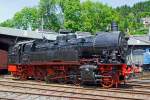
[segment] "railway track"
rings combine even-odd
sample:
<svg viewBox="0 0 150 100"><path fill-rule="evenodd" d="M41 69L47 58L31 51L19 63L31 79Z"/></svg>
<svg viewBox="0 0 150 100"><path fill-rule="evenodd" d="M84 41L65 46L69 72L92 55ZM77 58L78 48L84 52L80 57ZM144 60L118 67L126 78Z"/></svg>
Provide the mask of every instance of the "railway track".
<svg viewBox="0 0 150 100"><path fill-rule="evenodd" d="M140 84L136 82L138 81L133 81L128 84L125 86L124 85L119 88L111 88L107 89L96 87L98 86L93 86L79 87L67 84L68 85L64 85L60 84L62 85L54 84L47 84L44 82L38 82L38 83L34 81L27 81L21 82L23 81L17 81L19 83L24 84L34 85L47 86L57 87L61 87L63 86L64 88L68 88L83 89L88 90L103 91L108 91L112 92L117 91L127 92L125 91L130 92L130 91L135 92L145 92L147 90L149 91L150 86L148 82L147 84L144 83ZM8 82L8 81L8 80L0 80L0 82ZM16 81L10 80L9 81L10 82L12 83L16 82Z"/></svg>
<svg viewBox="0 0 150 100"><path fill-rule="evenodd" d="M135 79L137 80L128 81L126 85L128 88L126 88L127 90L138 91L144 91L148 93L150 93L150 79L149 79L145 81L144 81L140 79ZM129 88L131 89L128 89Z"/></svg>
<svg viewBox="0 0 150 100"><path fill-rule="evenodd" d="M127 82L128 84L133 86L134 87L141 88L150 89L150 79L148 80L135 80Z"/></svg>
<svg viewBox="0 0 150 100"><path fill-rule="evenodd" d="M55 97L65 98L74 99L79 99L92 100L96 100L111 99L121 99L123 100L128 99L130 98L120 97L107 96L101 95L92 94L82 93L78 92L78 93L72 91L68 92L64 91L53 90L32 88L30 86L30 88L19 86L9 86L7 85L7 88L5 87L6 85L1 87L0 85L1 90L4 94L9 93L9 94L17 94L17 96L16 98L16 95L15 96L15 98L22 99L19 97L18 96L26 95L28 96L24 98L29 99L27 98L32 99L36 97L36 98L48 96ZM10 98L14 98L14 96L11 95L10 97L6 95L5 96L5 98L12 99Z"/></svg>
<svg viewBox="0 0 150 100"><path fill-rule="evenodd" d="M46 84L30 82L11 81L9 81L11 80L0 80L0 91L4 93L17 94L21 95L26 95L30 97L35 97L35 99L38 95L38 98L47 97L48 99L48 96L54 97L65 98L77 99L94 100L109 99L113 100L112 99L116 100L117 99L128 100L132 99L132 100L136 99L137 100L148 99L150 96L150 92L135 90L129 90L111 89L100 89L86 88L71 86L58 85L50 84ZM8 95L7 97L9 97Z"/></svg>
<svg viewBox="0 0 150 100"><path fill-rule="evenodd" d="M138 80L134 80L130 81L127 81L127 85L126 83L127 86L132 86L130 87L123 86L119 87L122 89L122 88L126 89L124 88L131 89L131 87L135 87L144 88L149 89L150 87L150 80L147 81L149 82L143 82L142 80L138 81L140 80L136 81ZM54 86L52 85L56 86L60 86L57 84L44 84L46 83L41 81L37 83L37 81L33 81L29 80L31 81L25 81L23 82L19 81L17 82L23 83L24 83L24 82L29 84L30 83L37 85L35 84L39 85L37 84L42 84L44 86L52 86L50 85ZM2 79L6 80L13 81L13 77L3 77ZM72 85L70 86L68 84L63 86L67 87L65 88L72 87L74 87ZM116 89L115 87L114 89ZM2 80L1 79L1 81L2 81ZM141 83L141 81L142 81L142 82ZM61 84L61 86L62 86L62 85ZM95 89L95 86L94 87ZM76 88L77 88L77 87L76 86ZM79 88L79 87L78 86L78 88ZM81 88L81 87L80 86L80 88ZM85 88L85 87L84 86L84 88ZM93 87L92 86L92 88L93 88ZM133 88L132 89L133 91Z"/></svg>

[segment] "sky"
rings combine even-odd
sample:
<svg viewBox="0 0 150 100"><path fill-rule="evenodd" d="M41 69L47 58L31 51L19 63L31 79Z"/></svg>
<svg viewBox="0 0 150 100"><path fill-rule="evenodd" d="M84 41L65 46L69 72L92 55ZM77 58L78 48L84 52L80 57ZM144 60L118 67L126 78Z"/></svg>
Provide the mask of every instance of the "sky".
<svg viewBox="0 0 150 100"><path fill-rule="evenodd" d="M37 6L39 1L40 0L0 0L0 22L4 21L13 17L15 13L21 10L22 8L26 7L30 7Z"/></svg>
<svg viewBox="0 0 150 100"><path fill-rule="evenodd" d="M23 8L25 7L29 7L38 6L38 4L39 0L0 0L0 22L2 22L13 17L15 13L19 11ZM145 0L92 0L95 1L99 1L110 6L115 7L123 5L126 5L124 4L131 6L136 3L142 1L147 1ZM81 0L83 1L85 0Z"/></svg>

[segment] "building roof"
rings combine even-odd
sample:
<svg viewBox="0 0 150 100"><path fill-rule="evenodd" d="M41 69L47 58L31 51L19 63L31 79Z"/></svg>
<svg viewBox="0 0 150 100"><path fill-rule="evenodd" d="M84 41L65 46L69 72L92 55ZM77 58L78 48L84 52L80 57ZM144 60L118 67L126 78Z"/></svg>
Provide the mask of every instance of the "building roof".
<svg viewBox="0 0 150 100"><path fill-rule="evenodd" d="M45 38L49 40L55 40L58 34L59 33L53 32L45 33L33 31L25 30L17 29L2 27L0 27L0 35L3 34L1 35L6 35L18 37L30 38L37 39L41 39Z"/></svg>
<svg viewBox="0 0 150 100"><path fill-rule="evenodd" d="M147 35L132 35L129 37L128 44L129 45L150 45L149 36Z"/></svg>
<svg viewBox="0 0 150 100"><path fill-rule="evenodd" d="M17 29L2 27L0 27L0 35L5 35L19 37L28 38L37 39L41 39L45 38L49 40L56 40L56 37L61 34L54 32L40 32L25 30ZM150 45L149 36L147 35L132 35L129 37L128 44L129 45ZM78 38L91 36L92 35L88 32L77 32L77 36Z"/></svg>

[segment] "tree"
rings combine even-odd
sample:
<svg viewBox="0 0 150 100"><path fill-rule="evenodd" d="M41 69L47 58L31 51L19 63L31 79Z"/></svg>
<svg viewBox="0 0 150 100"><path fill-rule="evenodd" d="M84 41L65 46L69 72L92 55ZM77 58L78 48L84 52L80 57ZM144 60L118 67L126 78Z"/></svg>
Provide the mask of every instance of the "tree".
<svg viewBox="0 0 150 100"><path fill-rule="evenodd" d="M94 2L91 0L85 0L84 2L80 2L80 0L40 0L39 4L38 9L34 8L28 8L26 7L20 11L16 13L14 17L13 18L2 23L0 25L6 27L14 27L23 29L27 29L30 25L34 31L37 28L41 28L58 31L60 28L71 29L75 31L86 31L94 33L98 31L106 31L110 25L111 21L115 21L120 24L119 25L119 29L124 32L127 32L127 29L130 34L145 34L147 30L148 29L144 29L144 27L141 22L141 18L148 17L150 17L150 1L141 2L136 4L132 7L130 7L126 5L119 7L115 8L115 9L103 4L99 2Z"/></svg>
<svg viewBox="0 0 150 100"><path fill-rule="evenodd" d="M121 14L121 16L125 17L129 15L128 14L132 12L132 11L131 7L130 7L126 5L123 6L115 8L117 9L115 10Z"/></svg>
<svg viewBox="0 0 150 100"><path fill-rule="evenodd" d="M139 13L146 12L150 12L150 0L148 0L148 1L136 3L132 8L132 13L133 11L135 15L138 15Z"/></svg>
<svg viewBox="0 0 150 100"><path fill-rule="evenodd" d="M65 28L74 30L75 31L81 30L80 29L80 21L81 23L80 14L81 16L80 9L80 0L65 0L64 7L63 5L64 9L63 7L64 11L64 19L65 17L64 24Z"/></svg>
<svg viewBox="0 0 150 100"><path fill-rule="evenodd" d="M38 20L38 12L36 8L28 8L27 7L23 8L20 12L17 12L13 18L14 22L14 25L16 28L27 29L30 25L33 30L37 29L39 25Z"/></svg>
<svg viewBox="0 0 150 100"><path fill-rule="evenodd" d="M5 21L1 23L0 22L0 26L5 27L14 27L14 21L10 19L9 19Z"/></svg>
<svg viewBox="0 0 150 100"><path fill-rule="evenodd" d="M62 14L60 6L59 5L58 6L59 2L58 0L40 0L39 7L39 13L41 20L41 24L43 20L43 25L44 23L43 27L44 29L48 29L57 31L61 26L62 22L58 19L60 19L60 16L62 16Z"/></svg>
<svg viewBox="0 0 150 100"><path fill-rule="evenodd" d="M147 30L147 28L146 30L141 22L141 18L150 17L150 1L144 1L146 2L141 2L136 4L132 7L129 7L125 5L126 6L118 7L116 10L119 12L121 20L120 25L122 30L125 31L128 29L130 35L131 34L146 34Z"/></svg>
<svg viewBox="0 0 150 100"><path fill-rule="evenodd" d="M118 22L119 18L117 12L110 7L109 7L106 5L104 5L99 2L93 2L88 0L84 2L81 5L81 12L82 28L81 26L82 31L88 31L92 32L101 31L106 31L108 25L113 21L114 21Z"/></svg>

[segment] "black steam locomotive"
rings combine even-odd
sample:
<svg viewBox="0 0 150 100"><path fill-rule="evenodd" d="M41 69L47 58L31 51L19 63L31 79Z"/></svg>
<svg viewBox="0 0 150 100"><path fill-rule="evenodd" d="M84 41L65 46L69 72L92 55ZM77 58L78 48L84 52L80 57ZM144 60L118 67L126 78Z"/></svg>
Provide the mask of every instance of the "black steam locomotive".
<svg viewBox="0 0 150 100"><path fill-rule="evenodd" d="M110 87L114 85L115 84L119 84L120 82L121 81L125 79L125 75L123 71L125 69L126 65L127 43L127 39L124 34L118 31L115 31L111 32L101 32L96 34L96 36L92 36L81 38L77 38L76 34L59 35L56 40L57 41L40 40L36 40L21 42L18 43L9 49L9 70L14 76L19 78L22 79L26 79L30 77L41 80L45 79L49 81L60 81L60 80L64 82L72 81L74 83L81 83L91 82L95 83L99 82L105 87Z"/></svg>
<svg viewBox="0 0 150 100"><path fill-rule="evenodd" d="M112 63L119 64L124 63L126 62L127 42L122 33L118 32L113 32L109 33L103 32L105 33L99 33L95 36L92 36L83 38L79 38L77 39L75 34L69 34L65 36L63 35L58 36L56 40L56 41L51 42L47 40L37 40L21 42L17 43L14 47L10 49L9 54L9 63L22 64L26 64L38 61L78 61L81 59L86 58L84 59L94 58L95 56L99 58L99 62L102 63Z"/></svg>

